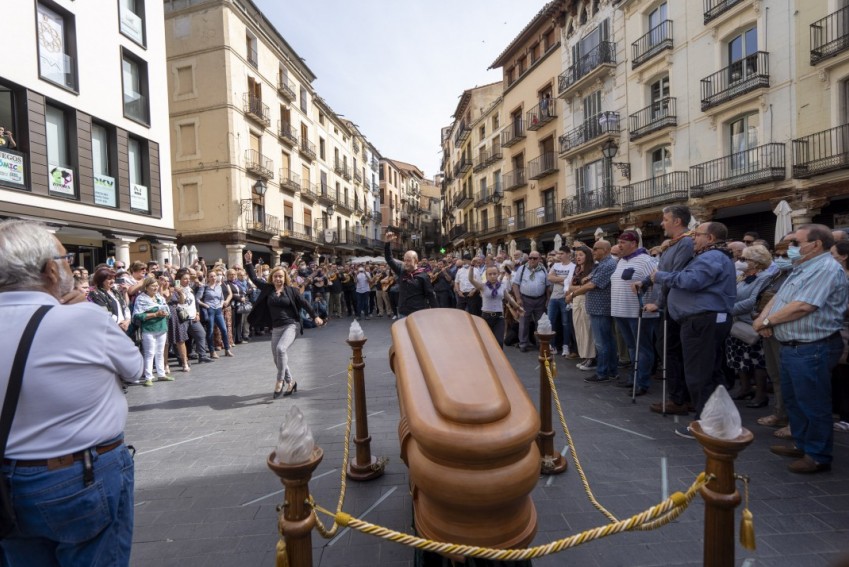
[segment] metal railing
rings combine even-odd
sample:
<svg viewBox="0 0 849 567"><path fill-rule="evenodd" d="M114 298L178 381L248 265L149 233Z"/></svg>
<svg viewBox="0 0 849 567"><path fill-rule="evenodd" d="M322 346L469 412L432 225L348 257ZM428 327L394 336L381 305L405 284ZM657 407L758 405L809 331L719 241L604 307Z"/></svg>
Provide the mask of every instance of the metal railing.
<svg viewBox="0 0 849 567"><path fill-rule="evenodd" d="M849 7L844 7L815 22L810 25L810 64L814 65L827 58L832 57L843 51L849 49Z"/></svg>
<svg viewBox="0 0 849 567"><path fill-rule="evenodd" d="M291 102L296 99L296 87L295 83L286 77L281 75L278 80L278 84L277 89L279 94L284 98Z"/></svg>
<svg viewBox="0 0 849 567"><path fill-rule="evenodd" d="M640 65L664 50L673 48L673 22L670 20L665 20L650 30L636 41L632 43L632 69L636 68Z"/></svg>
<svg viewBox="0 0 849 567"><path fill-rule="evenodd" d="M502 176L504 187L504 191L510 191L526 185L527 181L524 168L520 168L506 173Z"/></svg>
<svg viewBox="0 0 849 567"><path fill-rule="evenodd" d="M338 175L342 176L344 169L343 162L339 158L335 158L334 163L334 172Z"/></svg>
<svg viewBox="0 0 849 567"><path fill-rule="evenodd" d="M249 47L247 51L247 62L255 68L259 67L258 66L258 53L256 47Z"/></svg>
<svg viewBox="0 0 849 567"><path fill-rule="evenodd" d="M360 171L356 169L355 168L353 175L356 182L362 183L363 179L363 177Z"/></svg>
<svg viewBox="0 0 849 567"><path fill-rule="evenodd" d="M534 131L539 129L553 120L557 117L556 110L556 99L548 98L543 98L539 104L526 113L526 120L528 130Z"/></svg>
<svg viewBox="0 0 849 567"><path fill-rule="evenodd" d="M570 131L565 133L559 137L560 151L561 154L571 151L597 138L610 134L618 134L620 131L620 117L618 112L605 111L589 118L580 126Z"/></svg>
<svg viewBox="0 0 849 567"><path fill-rule="evenodd" d="M558 159L554 152L547 152L528 162L528 173L530 179L539 179L557 171L558 171Z"/></svg>
<svg viewBox="0 0 849 567"><path fill-rule="evenodd" d="M449 234L449 239L452 240L457 239L463 236L469 232L466 223L462 223L456 225L450 229Z"/></svg>
<svg viewBox="0 0 849 567"><path fill-rule="evenodd" d="M559 220L556 209L556 206L552 205L551 207L541 207L526 211L523 217L517 217L516 221L519 229L530 228L560 221Z"/></svg>
<svg viewBox="0 0 849 567"><path fill-rule="evenodd" d="M280 227L280 219L276 216L265 213L262 209L256 211L253 207L253 199L243 199L243 215L245 222L245 226L246 230L262 232L275 235L279 233Z"/></svg>
<svg viewBox="0 0 849 567"><path fill-rule="evenodd" d="M578 188L575 196L561 200L561 216L564 217L596 211L600 211L620 207L620 191L619 187L613 186L605 186L594 190L587 190L583 188Z"/></svg>
<svg viewBox="0 0 849 567"><path fill-rule="evenodd" d="M457 131L454 138L455 146L458 146L464 142L469 136L471 132L470 126L466 123L465 119L460 122Z"/></svg>
<svg viewBox="0 0 849 567"><path fill-rule="evenodd" d="M282 120L278 122L278 136L281 141L289 145L296 145L299 143L297 130L287 122Z"/></svg>
<svg viewBox="0 0 849 567"><path fill-rule="evenodd" d="M738 60L721 70L701 80L701 107L703 111L756 89L769 87L769 53L760 51Z"/></svg>
<svg viewBox="0 0 849 567"><path fill-rule="evenodd" d="M632 141L663 128L677 125L676 99L673 97L666 97L655 102L629 116L629 138Z"/></svg>
<svg viewBox="0 0 849 567"><path fill-rule="evenodd" d="M621 189L621 201L623 210L628 211L641 208L678 201L683 202L687 200L689 187L689 172L672 172L626 186Z"/></svg>
<svg viewBox="0 0 849 567"><path fill-rule="evenodd" d="M336 201L336 206L344 209L349 213L354 211L353 203L351 199L347 198L343 195L338 195Z"/></svg>
<svg viewBox="0 0 849 567"><path fill-rule="evenodd" d="M301 223L287 222L281 231L281 236L288 237L310 242L315 242L315 232L312 226L303 224Z"/></svg>
<svg viewBox="0 0 849 567"><path fill-rule="evenodd" d="M520 118L511 122L501 134L501 147L510 147L526 137L523 120Z"/></svg>
<svg viewBox="0 0 849 567"><path fill-rule="evenodd" d="M464 154L460 158L454 167L454 176L457 177L469 171L472 166L471 162Z"/></svg>
<svg viewBox="0 0 849 567"><path fill-rule="evenodd" d="M704 23L706 24L744 0L704 0Z"/></svg>
<svg viewBox="0 0 849 567"><path fill-rule="evenodd" d="M300 176L289 169L285 168L281 168L279 173L280 177L280 187L295 192L300 192L301 188Z"/></svg>
<svg viewBox="0 0 849 567"><path fill-rule="evenodd" d="M270 125L269 109L268 105L264 104L261 98L253 95L249 93L245 93L243 97L244 106L243 109L244 113L258 122L266 126Z"/></svg>
<svg viewBox="0 0 849 567"><path fill-rule="evenodd" d="M490 201L492 194L488 189L478 192L475 196L474 203L476 207L482 206L486 204Z"/></svg>
<svg viewBox="0 0 849 567"><path fill-rule="evenodd" d="M781 180L786 177L785 154L785 145L781 143L771 143L738 152L690 167L690 197L698 197L735 188L748 186L775 180Z"/></svg>
<svg viewBox="0 0 849 567"><path fill-rule="evenodd" d="M501 159L502 159L502 152L501 147L500 140L493 140L491 152L490 150L489 154L489 158L487 164L493 163Z"/></svg>
<svg viewBox="0 0 849 567"><path fill-rule="evenodd" d="M473 171L477 172L481 170L487 166L490 162L489 153L486 148L481 148L477 156L474 161Z"/></svg>
<svg viewBox="0 0 849 567"><path fill-rule="evenodd" d="M312 161L316 159L316 149L315 144L305 139L301 139L299 147L299 151L303 156Z"/></svg>
<svg viewBox="0 0 849 567"><path fill-rule="evenodd" d="M794 178L807 178L816 175L849 167L849 123L840 126L793 140L793 165L792 170Z"/></svg>
<svg viewBox="0 0 849 567"><path fill-rule="evenodd" d="M301 194L300 192L302 198L308 198L314 201L320 196L320 187L318 183L312 182L306 180L301 182Z"/></svg>
<svg viewBox="0 0 849 567"><path fill-rule="evenodd" d="M252 149L245 150L245 169L249 172L266 179L273 179L273 161L260 153L256 150Z"/></svg>
<svg viewBox="0 0 849 567"><path fill-rule="evenodd" d="M596 69L604 65L616 65L615 42L604 41L599 43L597 46L581 57L575 62L563 73L558 76L558 87L560 95L564 94L582 79Z"/></svg>

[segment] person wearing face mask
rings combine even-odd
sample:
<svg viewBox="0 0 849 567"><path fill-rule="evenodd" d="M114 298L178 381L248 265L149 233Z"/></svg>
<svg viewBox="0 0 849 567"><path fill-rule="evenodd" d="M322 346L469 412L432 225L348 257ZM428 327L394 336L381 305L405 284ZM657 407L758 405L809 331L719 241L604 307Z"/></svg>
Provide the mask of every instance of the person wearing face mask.
<svg viewBox="0 0 849 567"><path fill-rule="evenodd" d="M727 248L732 251L735 269L738 277L740 277L747 268L747 263L742 258L742 252L746 249L747 245L745 243L738 241L727 242Z"/></svg>
<svg viewBox="0 0 849 567"><path fill-rule="evenodd" d="M843 351L843 342L840 334L849 298L849 283L843 269L829 253L833 240L831 229L819 224L807 224L798 228L788 248L788 256L795 265L785 282L752 325L763 336L775 336L781 345L780 356L781 387L794 441L794 446L774 445L770 450L777 455L796 458L787 468L794 473L815 473L830 470L833 457L833 438L831 374Z"/></svg>

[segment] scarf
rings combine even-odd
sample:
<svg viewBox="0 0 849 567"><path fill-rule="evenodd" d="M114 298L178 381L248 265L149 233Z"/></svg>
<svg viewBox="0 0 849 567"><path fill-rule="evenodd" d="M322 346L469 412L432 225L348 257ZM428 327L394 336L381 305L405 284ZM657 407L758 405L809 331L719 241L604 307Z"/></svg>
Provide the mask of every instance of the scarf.
<svg viewBox="0 0 849 567"><path fill-rule="evenodd" d="M730 258L733 258L733 252L727 248L725 241L718 241L703 249L694 253L694 257L698 256L704 253L712 250L716 250L721 252Z"/></svg>
<svg viewBox="0 0 849 567"><path fill-rule="evenodd" d="M495 299L498 295L498 290L500 289L501 285L501 281L496 282L496 284L494 285L487 281L485 284L487 288L491 290L491 297Z"/></svg>
<svg viewBox="0 0 849 567"><path fill-rule="evenodd" d="M402 275L402 281L411 281L417 276L422 273L426 273L426 268L418 268L410 272L404 272Z"/></svg>
<svg viewBox="0 0 849 567"><path fill-rule="evenodd" d="M648 253L646 249L642 247L639 248L629 255L623 257L624 260L629 261L629 260L642 254L646 254Z"/></svg>
<svg viewBox="0 0 849 567"><path fill-rule="evenodd" d="M134 306L134 314L145 313L158 310L160 308L165 306L164 301L158 293L157 293L155 297L150 297L145 291L136 295Z"/></svg>

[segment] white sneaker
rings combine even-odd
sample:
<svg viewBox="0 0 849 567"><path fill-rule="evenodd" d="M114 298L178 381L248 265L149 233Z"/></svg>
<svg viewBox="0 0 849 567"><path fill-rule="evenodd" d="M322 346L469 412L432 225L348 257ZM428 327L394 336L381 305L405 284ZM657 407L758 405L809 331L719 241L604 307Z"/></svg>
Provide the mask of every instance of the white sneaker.
<svg viewBox="0 0 849 567"><path fill-rule="evenodd" d="M569 355L569 347L564 345L562 348L562 356L565 357Z"/></svg>
<svg viewBox="0 0 849 567"><path fill-rule="evenodd" d="M391 319L393 320L397 320L397 316L393 315Z"/></svg>

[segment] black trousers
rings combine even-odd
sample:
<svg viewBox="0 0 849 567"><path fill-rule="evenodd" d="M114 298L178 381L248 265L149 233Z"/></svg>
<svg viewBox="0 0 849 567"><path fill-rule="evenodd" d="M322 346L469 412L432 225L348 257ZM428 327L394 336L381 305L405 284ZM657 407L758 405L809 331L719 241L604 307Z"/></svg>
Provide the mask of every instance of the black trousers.
<svg viewBox="0 0 849 567"><path fill-rule="evenodd" d="M453 292L449 291L442 291L440 292L436 292L437 303L438 307L443 308L452 308L452 298Z"/></svg>
<svg viewBox="0 0 849 567"><path fill-rule="evenodd" d="M350 316L354 314L356 310L355 305L354 292L354 288L348 289L343 289L343 296L344 304L347 310L347 315Z"/></svg>
<svg viewBox="0 0 849 567"><path fill-rule="evenodd" d="M681 339L685 379L695 410L695 420L700 419L705 403L718 385L724 384L723 359L725 355L725 342L732 325L732 318L728 315L723 323L717 323L717 313L706 313L681 320Z"/></svg>
<svg viewBox="0 0 849 567"><path fill-rule="evenodd" d="M684 366L681 339L681 326L669 316L666 323L667 333L666 356L666 385L668 399L678 405L683 405L689 402L690 398L685 381ZM657 359L662 368L663 345L662 320L660 326L661 332L657 332L656 348L659 355Z"/></svg>

